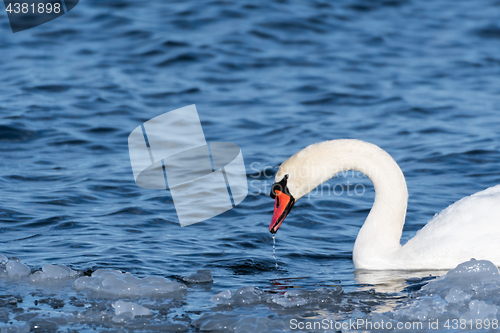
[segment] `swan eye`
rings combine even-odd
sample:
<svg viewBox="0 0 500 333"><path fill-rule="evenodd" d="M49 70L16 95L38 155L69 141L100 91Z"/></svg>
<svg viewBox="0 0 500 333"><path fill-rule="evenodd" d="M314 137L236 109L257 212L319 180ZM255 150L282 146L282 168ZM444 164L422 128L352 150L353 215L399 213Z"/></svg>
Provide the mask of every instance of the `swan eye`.
<svg viewBox="0 0 500 333"><path fill-rule="evenodd" d="M290 196L289 189L288 191L287 185L287 181L289 177L289 176L287 173L278 183L274 183L271 189L270 197L274 199L276 196L276 191L279 191L284 193Z"/></svg>

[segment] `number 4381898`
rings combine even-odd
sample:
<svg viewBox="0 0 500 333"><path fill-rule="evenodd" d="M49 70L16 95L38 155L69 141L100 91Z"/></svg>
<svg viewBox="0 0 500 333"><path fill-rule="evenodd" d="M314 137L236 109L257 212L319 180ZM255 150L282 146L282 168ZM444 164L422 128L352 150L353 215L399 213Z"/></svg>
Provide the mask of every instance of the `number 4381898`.
<svg viewBox="0 0 500 333"><path fill-rule="evenodd" d="M468 320L464 319L448 319L444 324L445 329L450 329L456 330L460 329L463 330L467 329L474 330L478 330L487 329L485 330L493 329L495 330L499 328L499 321L496 319L483 319L485 320L480 319L472 320L473 319Z"/></svg>
<svg viewBox="0 0 500 333"><path fill-rule="evenodd" d="M53 12L58 14L61 10L61 6L60 3L53 3L55 4L47 3L39 3L36 7L34 3L30 4L26 3L16 3L12 4L10 2L6 9L9 14L12 13L19 14L17 13L22 13L26 14L29 13L37 14L35 13L41 14L45 13L49 14Z"/></svg>

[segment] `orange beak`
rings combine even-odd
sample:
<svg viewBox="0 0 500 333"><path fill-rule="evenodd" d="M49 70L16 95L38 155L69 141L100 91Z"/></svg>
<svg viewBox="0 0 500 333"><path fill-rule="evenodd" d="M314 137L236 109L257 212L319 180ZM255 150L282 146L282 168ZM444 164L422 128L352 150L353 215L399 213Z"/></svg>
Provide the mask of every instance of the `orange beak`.
<svg viewBox="0 0 500 333"><path fill-rule="evenodd" d="M275 198L275 206L273 215L271 223L269 227L269 231L273 234L275 234L290 211L293 206L295 202L293 197L282 192L276 189L275 193L276 197Z"/></svg>

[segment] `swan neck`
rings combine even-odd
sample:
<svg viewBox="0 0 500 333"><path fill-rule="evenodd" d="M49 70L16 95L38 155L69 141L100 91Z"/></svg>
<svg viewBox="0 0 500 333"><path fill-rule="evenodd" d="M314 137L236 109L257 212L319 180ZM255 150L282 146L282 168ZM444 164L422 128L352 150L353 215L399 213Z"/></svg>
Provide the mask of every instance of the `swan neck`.
<svg viewBox="0 0 500 333"><path fill-rule="evenodd" d="M300 165L300 169L290 174L289 187L292 194L297 200L321 184L339 173L351 170L355 170L363 173L372 181L375 191L374 203L366 220L358 234L353 251L353 257L356 268L377 268L368 266L376 265L379 260L390 260L390 254L401 247L400 240L405 219L408 196L407 187L403 173L392 157L378 146L358 140L332 140L310 146L293 156L282 165L276 178L282 177L293 166ZM291 181L295 175L296 179Z"/></svg>

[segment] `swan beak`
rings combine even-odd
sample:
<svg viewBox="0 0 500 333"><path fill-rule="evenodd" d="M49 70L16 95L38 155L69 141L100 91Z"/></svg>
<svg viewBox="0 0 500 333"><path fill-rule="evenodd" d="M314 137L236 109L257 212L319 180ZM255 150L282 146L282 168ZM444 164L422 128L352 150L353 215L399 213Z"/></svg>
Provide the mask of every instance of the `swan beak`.
<svg viewBox="0 0 500 333"><path fill-rule="evenodd" d="M293 206L295 202L293 197L284 193L280 191L276 190L275 193L276 197L275 198L275 206L273 215L271 223L269 227L269 231L273 234L275 234L290 211Z"/></svg>

